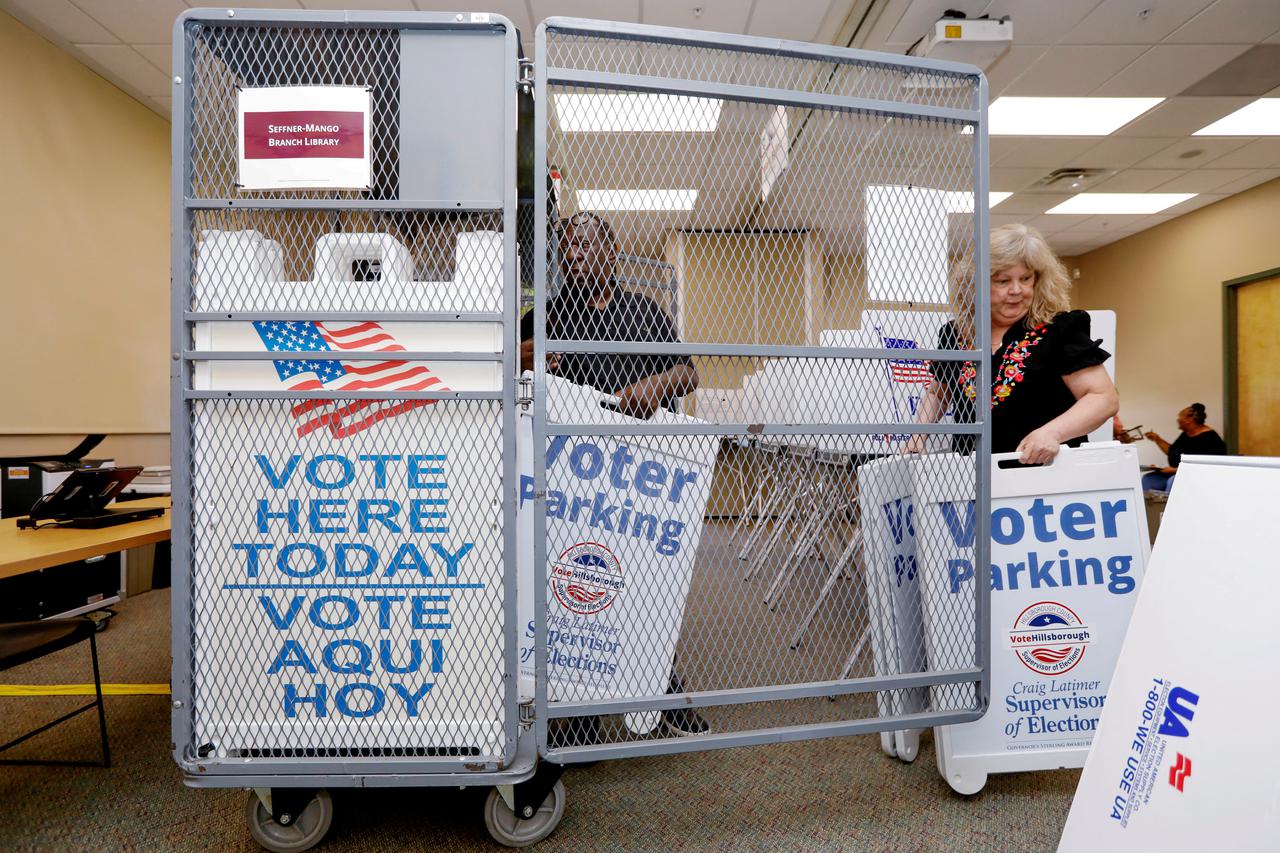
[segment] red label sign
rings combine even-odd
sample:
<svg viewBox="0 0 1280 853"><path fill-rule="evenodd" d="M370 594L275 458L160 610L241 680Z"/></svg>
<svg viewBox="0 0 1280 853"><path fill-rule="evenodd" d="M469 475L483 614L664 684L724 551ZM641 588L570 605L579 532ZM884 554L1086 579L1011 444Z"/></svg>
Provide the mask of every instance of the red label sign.
<svg viewBox="0 0 1280 853"><path fill-rule="evenodd" d="M360 158L364 156L364 113L357 111L298 110L286 111L244 112L244 159L341 158Z"/></svg>

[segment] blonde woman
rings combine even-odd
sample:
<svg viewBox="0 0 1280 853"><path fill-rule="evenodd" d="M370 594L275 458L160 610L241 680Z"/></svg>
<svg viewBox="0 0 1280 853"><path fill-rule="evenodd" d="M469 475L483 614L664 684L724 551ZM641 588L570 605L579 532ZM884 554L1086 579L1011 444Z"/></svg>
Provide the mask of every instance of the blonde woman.
<svg viewBox="0 0 1280 853"><path fill-rule="evenodd" d="M1102 363L1111 356L1090 335L1090 316L1083 310L1070 310L1068 273L1038 231L1024 225L1008 225L992 230L990 237L991 422L992 452L1018 451L1021 463L1046 464L1054 460L1061 444L1076 446L1118 412L1118 395ZM931 380L920 402L916 422L933 423L951 406L957 422L973 422L978 369L973 362L935 362L930 364ZM973 309L959 304L956 319L941 327L939 349L970 348ZM955 449L963 451L973 447L972 436L956 436ZM914 453L923 449L923 436L916 436L907 448Z"/></svg>

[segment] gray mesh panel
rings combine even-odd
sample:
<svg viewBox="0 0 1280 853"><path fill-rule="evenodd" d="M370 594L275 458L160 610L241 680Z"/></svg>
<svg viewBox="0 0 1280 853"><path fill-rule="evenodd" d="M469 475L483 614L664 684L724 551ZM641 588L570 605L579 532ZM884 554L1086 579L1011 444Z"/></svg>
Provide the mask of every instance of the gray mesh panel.
<svg viewBox="0 0 1280 853"><path fill-rule="evenodd" d="M546 263L536 325L550 360L535 386L544 399L544 419L533 427L541 557L545 559L546 708L551 749L567 759L756 743L794 726L818 733L929 726L981 709L983 574L976 570L984 527L971 508L981 486L985 402L972 389L981 387L980 259L986 238L985 166L976 155L984 104L978 76L862 54L632 27L609 33L582 22L550 21L538 72L547 161L563 176L558 209L545 217ZM652 375L685 376L688 367L698 379L663 380L651 417L631 399ZM929 394L948 404L941 424L921 424L917 412ZM614 247L618 263L591 267L600 243ZM899 455L917 442L936 466ZM933 502L915 508L912 496L928 494Z"/></svg>

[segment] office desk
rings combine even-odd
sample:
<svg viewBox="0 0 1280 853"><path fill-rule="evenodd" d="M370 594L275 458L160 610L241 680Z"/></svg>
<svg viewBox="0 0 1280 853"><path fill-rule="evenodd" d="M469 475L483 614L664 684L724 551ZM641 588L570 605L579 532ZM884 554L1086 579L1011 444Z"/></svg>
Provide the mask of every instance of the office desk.
<svg viewBox="0 0 1280 853"><path fill-rule="evenodd" d="M139 546L168 540L170 536L170 512L161 516L99 529L86 529L50 527L36 530L18 530L14 518L0 520L0 581L25 576L51 568L127 550ZM170 507L170 497L164 496L128 502L117 507L128 508ZM120 600L116 595L83 607L76 607L74 612L83 612Z"/></svg>

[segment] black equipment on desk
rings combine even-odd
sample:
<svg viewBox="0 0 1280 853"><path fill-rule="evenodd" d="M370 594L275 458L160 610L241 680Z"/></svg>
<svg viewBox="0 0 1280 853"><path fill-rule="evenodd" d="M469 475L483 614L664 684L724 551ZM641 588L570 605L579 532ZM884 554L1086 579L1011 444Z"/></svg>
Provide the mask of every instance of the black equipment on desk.
<svg viewBox="0 0 1280 853"><path fill-rule="evenodd" d="M143 470L141 466L134 467L81 469L75 470L50 493L40 498L31 509L28 517L17 520L18 528L38 527L43 520L65 527L98 528L159 516L164 513L164 508L128 509L108 509L107 505Z"/></svg>

